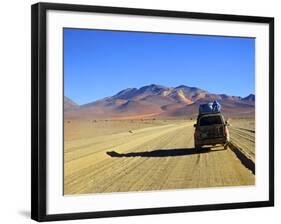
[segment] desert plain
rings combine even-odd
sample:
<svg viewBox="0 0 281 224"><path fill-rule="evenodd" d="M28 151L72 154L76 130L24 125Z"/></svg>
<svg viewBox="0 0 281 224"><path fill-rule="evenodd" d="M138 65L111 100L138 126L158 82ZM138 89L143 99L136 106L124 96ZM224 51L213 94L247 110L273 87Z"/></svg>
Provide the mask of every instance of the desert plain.
<svg viewBox="0 0 281 224"><path fill-rule="evenodd" d="M251 185L255 184L255 174L245 166L230 148L224 150L222 146L204 148L199 152L194 149L194 119L144 119L110 120L70 119L65 119L64 124L64 195L79 194L160 190L213 187ZM255 124L254 119L247 118L243 119L229 119L229 127L231 142L239 147L251 160L255 161Z"/></svg>

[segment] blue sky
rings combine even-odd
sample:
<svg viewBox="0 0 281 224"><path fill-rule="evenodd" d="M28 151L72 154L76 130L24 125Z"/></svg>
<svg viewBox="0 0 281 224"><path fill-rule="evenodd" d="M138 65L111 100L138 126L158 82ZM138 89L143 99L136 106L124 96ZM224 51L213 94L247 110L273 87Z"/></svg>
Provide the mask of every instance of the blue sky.
<svg viewBox="0 0 281 224"><path fill-rule="evenodd" d="M79 104L88 103L109 96L113 95L122 90L127 88L140 87L151 84L158 84L170 87L175 87L180 85L184 85L198 87L213 93L224 93L230 95L242 96L243 97L255 92L255 39L251 38L243 38L208 36L201 36L181 34L163 34L136 32L106 31L98 30L68 29L64 29L64 95L70 98Z"/></svg>

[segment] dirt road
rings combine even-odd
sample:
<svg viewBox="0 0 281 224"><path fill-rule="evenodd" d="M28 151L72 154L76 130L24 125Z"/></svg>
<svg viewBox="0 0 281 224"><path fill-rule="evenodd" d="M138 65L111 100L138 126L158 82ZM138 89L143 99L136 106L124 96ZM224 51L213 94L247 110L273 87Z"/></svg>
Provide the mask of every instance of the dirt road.
<svg viewBox="0 0 281 224"><path fill-rule="evenodd" d="M246 128L239 126L230 126L229 129L231 133L230 139L236 146L243 150L243 153L253 161L255 161L255 132L254 128Z"/></svg>
<svg viewBox="0 0 281 224"><path fill-rule="evenodd" d="M64 194L76 194L110 192L119 192L151 190L172 189L195 188L225 186L250 185L255 184L255 177L250 170L244 167L240 161L230 149L225 150L221 147L203 149L200 153L196 152L194 148L193 137L194 130L192 121L188 121L180 123L171 123L134 130L125 131L118 133L90 138L71 140L65 140L64 163Z"/></svg>

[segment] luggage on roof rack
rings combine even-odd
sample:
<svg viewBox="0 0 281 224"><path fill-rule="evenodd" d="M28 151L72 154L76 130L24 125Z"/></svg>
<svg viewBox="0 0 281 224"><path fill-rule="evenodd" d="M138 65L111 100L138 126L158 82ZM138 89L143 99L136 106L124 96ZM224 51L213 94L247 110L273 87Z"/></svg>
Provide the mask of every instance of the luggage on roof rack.
<svg viewBox="0 0 281 224"><path fill-rule="evenodd" d="M211 113L220 113L221 109L221 105L216 101L207 103L203 104L200 104L199 107L199 115Z"/></svg>

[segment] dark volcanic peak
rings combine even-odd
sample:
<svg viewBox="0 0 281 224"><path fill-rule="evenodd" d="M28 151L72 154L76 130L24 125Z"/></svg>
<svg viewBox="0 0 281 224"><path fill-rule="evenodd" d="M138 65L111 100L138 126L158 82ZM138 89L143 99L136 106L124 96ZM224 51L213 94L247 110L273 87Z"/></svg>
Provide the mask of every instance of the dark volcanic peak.
<svg viewBox="0 0 281 224"><path fill-rule="evenodd" d="M121 91L115 95L110 98L115 99L123 99L130 100L136 98L140 99L141 98L151 95L161 95L162 92L169 89L170 88L168 88L164 86L153 84L145 86L144 86L138 89L139 88L129 88Z"/></svg>
<svg viewBox="0 0 281 224"><path fill-rule="evenodd" d="M173 88L176 89L184 89L197 90L202 90L196 87L191 87L184 85L180 85L176 87Z"/></svg>
<svg viewBox="0 0 281 224"><path fill-rule="evenodd" d="M254 94L250 94L246 97L242 98L243 101L255 101L255 95Z"/></svg>
<svg viewBox="0 0 281 224"><path fill-rule="evenodd" d="M119 99L128 99L133 97L137 91L139 89L135 88L128 88L126 89L121 91L117 93L117 94L112 97L116 99L118 98Z"/></svg>
<svg viewBox="0 0 281 224"><path fill-rule="evenodd" d="M228 95L224 94L220 94L221 98L224 99L230 97Z"/></svg>
<svg viewBox="0 0 281 224"><path fill-rule="evenodd" d="M162 85L156 84L152 84L142 87L143 88L156 89L160 89L165 88L165 89L169 87L167 87Z"/></svg>
<svg viewBox="0 0 281 224"><path fill-rule="evenodd" d="M176 87L175 88L175 89L186 88L191 88L184 85L180 85Z"/></svg>
<svg viewBox="0 0 281 224"><path fill-rule="evenodd" d="M153 84L149 84L151 85L144 86L139 89L141 91L149 91L157 93L163 90L169 89L170 88L161 85Z"/></svg>
<svg viewBox="0 0 281 224"><path fill-rule="evenodd" d="M221 98L221 100L241 100L242 98L243 97L237 96L232 96L224 94L219 94L219 95Z"/></svg>
<svg viewBox="0 0 281 224"><path fill-rule="evenodd" d="M117 93L116 95L120 95L125 94L130 92L135 91L138 89L136 88L129 88L125 89Z"/></svg>

